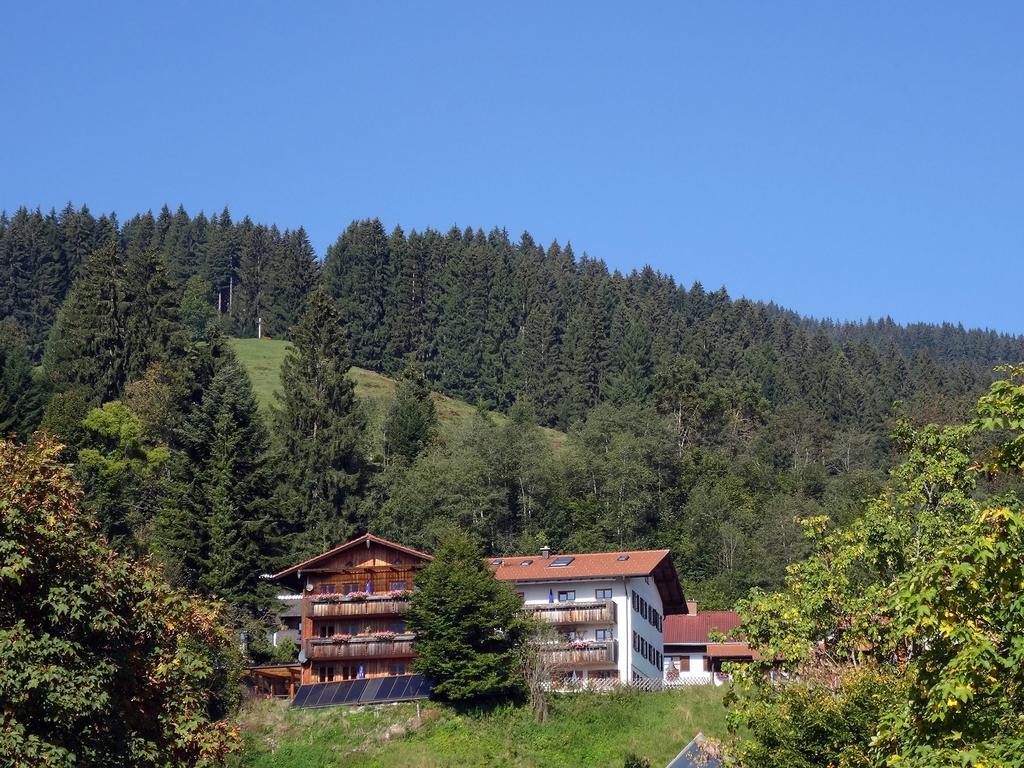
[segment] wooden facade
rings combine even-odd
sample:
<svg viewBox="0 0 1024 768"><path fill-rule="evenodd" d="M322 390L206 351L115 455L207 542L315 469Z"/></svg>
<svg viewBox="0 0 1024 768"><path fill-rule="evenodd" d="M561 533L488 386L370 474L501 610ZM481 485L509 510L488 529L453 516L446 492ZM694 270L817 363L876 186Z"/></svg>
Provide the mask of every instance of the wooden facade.
<svg viewBox="0 0 1024 768"><path fill-rule="evenodd" d="M302 668L301 683L308 683L407 674L414 655L414 636L406 631L404 616L417 573L432 558L422 552L367 534L275 575L274 580L302 593L300 641Z"/></svg>

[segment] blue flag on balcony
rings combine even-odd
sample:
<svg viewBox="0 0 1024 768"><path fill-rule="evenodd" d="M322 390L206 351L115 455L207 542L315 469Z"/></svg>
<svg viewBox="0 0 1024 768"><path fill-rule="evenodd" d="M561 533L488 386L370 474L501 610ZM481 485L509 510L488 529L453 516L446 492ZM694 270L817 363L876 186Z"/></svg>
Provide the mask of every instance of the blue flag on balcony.
<svg viewBox="0 0 1024 768"><path fill-rule="evenodd" d="M549 595L548 600L549 598L549 603L554 603L554 594L552 589L549 589Z"/></svg>
<svg viewBox="0 0 1024 768"><path fill-rule="evenodd" d="M372 583L369 579L366 583L366 586L365 591L369 594L373 593L372 592Z"/></svg>
<svg viewBox="0 0 1024 768"><path fill-rule="evenodd" d="M364 679L365 677L365 669L363 664L360 664L359 667L358 672L358 676L357 674L358 679Z"/></svg>

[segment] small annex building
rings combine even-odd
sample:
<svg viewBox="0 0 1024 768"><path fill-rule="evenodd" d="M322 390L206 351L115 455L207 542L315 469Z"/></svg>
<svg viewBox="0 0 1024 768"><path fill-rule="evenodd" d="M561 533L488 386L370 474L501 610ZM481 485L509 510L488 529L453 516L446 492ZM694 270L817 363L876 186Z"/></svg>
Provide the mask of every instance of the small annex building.
<svg viewBox="0 0 1024 768"><path fill-rule="evenodd" d="M750 661L757 656L747 643L731 636L742 621L736 611L698 611L696 604L691 604L692 611L685 615L674 615L666 618L664 632L664 678L667 683L712 683L716 673L721 673L723 661ZM727 639L711 640L712 635L720 634Z"/></svg>

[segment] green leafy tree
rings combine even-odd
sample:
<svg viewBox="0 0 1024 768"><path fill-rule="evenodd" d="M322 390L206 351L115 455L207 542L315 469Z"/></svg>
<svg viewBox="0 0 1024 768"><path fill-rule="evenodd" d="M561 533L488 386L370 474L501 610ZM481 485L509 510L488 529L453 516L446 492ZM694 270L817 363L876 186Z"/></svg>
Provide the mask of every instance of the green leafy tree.
<svg viewBox="0 0 1024 768"><path fill-rule="evenodd" d="M895 470L889 487L849 526L828 534L824 517L805 522L817 544L810 559L791 567L785 590L772 594L756 593L739 608L745 619L740 629L761 650L765 660L796 674L792 682L768 683L756 664L741 673L733 721L750 729L738 752L743 766L820 765L896 765L921 768L956 765L1019 766L1024 743L1022 666L1024 527L1020 499L1012 492L1022 470L1017 460L1024 413L1024 370L1014 369L978 403L978 418L967 426L913 430L902 424L894 435L907 449L907 459ZM981 430L996 430L980 459L976 452Z"/></svg>
<svg viewBox="0 0 1024 768"><path fill-rule="evenodd" d="M481 550L465 535L453 533L445 540L433 560L420 572L407 617L408 627L417 635L414 668L432 681L432 696L447 701L465 703L521 696L524 691L519 672L532 625L523 613L520 599L509 585L498 582L483 560Z"/></svg>
<svg viewBox="0 0 1024 768"><path fill-rule="evenodd" d="M338 308L324 289L319 288L311 295L308 308L292 332L293 345L286 357L281 369L281 389L276 395L278 403L273 415L277 442L277 460L283 475L283 483L279 490L283 505L292 510L290 525L294 540L293 555L321 552L353 529L351 515L364 480L364 466L359 450L365 419L357 403L353 383L347 376L351 363Z"/></svg>
<svg viewBox="0 0 1024 768"><path fill-rule="evenodd" d="M143 562L131 561L110 550L97 534L94 521L78 509L79 492L52 441L44 437L29 449L0 440L0 698L5 702L0 718L0 762L11 765L61 765L208 766L221 764L237 742L237 734L227 719L238 700L238 663L231 636L220 623L218 603L194 599L167 586L159 572Z"/></svg>
<svg viewBox="0 0 1024 768"><path fill-rule="evenodd" d="M146 534L143 529L161 505L164 468L168 459L168 449L147 439L142 421L121 401L113 401L90 411L82 422L84 433L79 445L76 474L86 489L82 504L99 522L103 534L115 544L139 552L144 551Z"/></svg>

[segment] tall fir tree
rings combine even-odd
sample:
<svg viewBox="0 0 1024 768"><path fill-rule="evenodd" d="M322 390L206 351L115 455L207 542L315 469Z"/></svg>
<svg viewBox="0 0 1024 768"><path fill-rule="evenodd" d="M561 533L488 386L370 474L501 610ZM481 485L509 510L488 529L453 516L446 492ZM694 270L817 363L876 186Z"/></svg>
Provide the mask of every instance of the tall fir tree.
<svg viewBox="0 0 1024 768"><path fill-rule="evenodd" d="M127 365L125 344L124 279L124 263L117 243L108 243L97 250L85 260L51 331L44 360L47 375L55 386L62 389L78 385L86 388L98 403L117 398L126 381Z"/></svg>
<svg viewBox="0 0 1024 768"><path fill-rule="evenodd" d="M293 345L287 354L281 369L281 386L273 416L277 441L277 461L283 475L279 495L291 515L292 550L295 555L310 554L327 548L354 530L357 496L363 485L365 468L359 449L365 423L363 414L357 403L353 382L347 376L351 363L339 309L324 288L318 288L311 295L308 308L292 332Z"/></svg>

